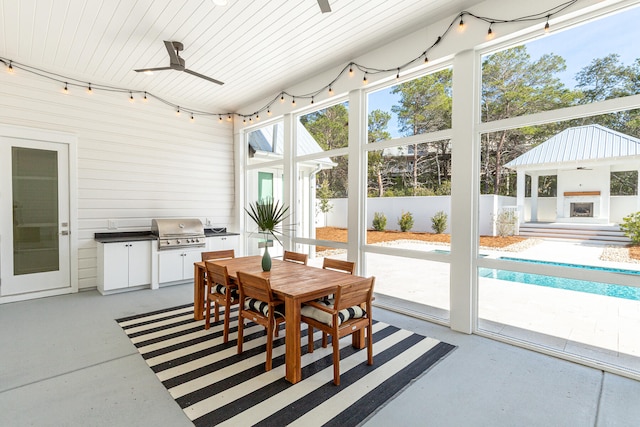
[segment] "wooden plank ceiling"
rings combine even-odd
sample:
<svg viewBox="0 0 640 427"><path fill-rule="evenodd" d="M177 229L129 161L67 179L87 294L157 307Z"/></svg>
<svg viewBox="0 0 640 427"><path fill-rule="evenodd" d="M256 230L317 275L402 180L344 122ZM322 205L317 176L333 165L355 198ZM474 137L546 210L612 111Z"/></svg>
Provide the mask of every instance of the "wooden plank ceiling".
<svg viewBox="0 0 640 427"><path fill-rule="evenodd" d="M451 17L481 0L330 0L332 12L323 14L316 0L229 0L227 6L218 6L211 0L0 0L0 57L87 82L149 92L173 103L211 112L235 112L244 105L264 97L274 96L287 87L332 67L343 65L372 49L445 17ZM189 69L225 82L223 86L174 70L156 72L150 76L132 71L139 68L169 66L169 58L162 40L180 41L185 45L181 55Z"/></svg>

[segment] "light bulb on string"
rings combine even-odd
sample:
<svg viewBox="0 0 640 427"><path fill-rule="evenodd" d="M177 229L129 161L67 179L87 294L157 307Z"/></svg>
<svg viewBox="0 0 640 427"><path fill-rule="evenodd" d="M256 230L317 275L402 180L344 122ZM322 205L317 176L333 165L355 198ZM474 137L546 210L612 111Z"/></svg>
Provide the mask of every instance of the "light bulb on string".
<svg viewBox="0 0 640 427"><path fill-rule="evenodd" d="M259 121L260 121L260 117L259 114L256 114L256 122Z"/></svg>
<svg viewBox="0 0 640 427"><path fill-rule="evenodd" d="M400 68L397 68L396 80L399 80L400 78Z"/></svg>
<svg viewBox="0 0 640 427"><path fill-rule="evenodd" d="M547 15L547 20L544 27L544 32L547 33L550 31L550 26L549 21L550 15Z"/></svg>
<svg viewBox="0 0 640 427"><path fill-rule="evenodd" d="M14 73L14 70L12 65L12 61L9 61L8 70L6 70L10 73Z"/></svg>
<svg viewBox="0 0 640 427"><path fill-rule="evenodd" d="M350 63L349 70L349 77L353 77L354 73L353 69L351 64Z"/></svg>
<svg viewBox="0 0 640 427"><path fill-rule="evenodd" d="M232 119L231 115L229 114L227 118L227 122L228 120L230 122Z"/></svg>
<svg viewBox="0 0 640 427"><path fill-rule="evenodd" d="M223 116L219 115L219 120L220 124L222 121L222 117Z"/></svg>
<svg viewBox="0 0 640 427"><path fill-rule="evenodd" d="M148 101L147 94L146 90L144 93L143 101L146 102Z"/></svg>
<svg viewBox="0 0 640 427"><path fill-rule="evenodd" d="M314 98L312 95L311 102L312 106L314 103Z"/></svg>
<svg viewBox="0 0 640 427"><path fill-rule="evenodd" d="M292 106L295 106L296 104L295 97L292 97Z"/></svg>
<svg viewBox="0 0 640 427"><path fill-rule="evenodd" d="M332 85L331 87L330 85L328 90L329 96L333 96L334 92L333 93Z"/></svg>
<svg viewBox="0 0 640 427"><path fill-rule="evenodd" d="M69 93L68 86L67 82L65 82L65 87L64 85L63 93L67 94Z"/></svg>
<svg viewBox="0 0 640 427"><path fill-rule="evenodd" d="M426 55L425 57L424 62L426 65L429 61L428 57Z"/></svg>
<svg viewBox="0 0 640 427"><path fill-rule="evenodd" d="M464 31L466 27L464 22L463 19L463 15L460 15L460 19L458 27L458 30L459 32L463 32Z"/></svg>
<svg viewBox="0 0 640 427"><path fill-rule="evenodd" d="M270 107L268 107L267 111L267 115L270 116L272 115L272 113L270 109Z"/></svg>
<svg viewBox="0 0 640 427"><path fill-rule="evenodd" d="M363 79L363 83L364 85L368 84L367 76L367 72L365 72Z"/></svg>
<svg viewBox="0 0 640 427"><path fill-rule="evenodd" d="M190 117L190 121L192 122L196 121L195 120L193 113L191 113Z"/></svg>
<svg viewBox="0 0 640 427"><path fill-rule="evenodd" d="M130 90L130 95L129 100L131 103L135 102L134 98L131 91Z"/></svg>
<svg viewBox="0 0 640 427"><path fill-rule="evenodd" d="M488 40L492 40L495 36L492 29L493 22L491 22L488 29L486 39Z"/></svg>
<svg viewBox="0 0 640 427"><path fill-rule="evenodd" d="M253 123L253 119L251 116L249 119L249 123L252 124Z"/></svg>
<svg viewBox="0 0 640 427"><path fill-rule="evenodd" d="M282 103L284 103L285 99L284 98L284 94L281 94L280 101Z"/></svg>
<svg viewBox="0 0 640 427"><path fill-rule="evenodd" d="M93 93L91 85L91 83L88 84L87 93L91 94Z"/></svg>
<svg viewBox="0 0 640 427"><path fill-rule="evenodd" d="M176 112L177 115L180 115L180 108L178 105Z"/></svg>
<svg viewBox="0 0 640 427"><path fill-rule="evenodd" d="M246 117L243 117L243 125L246 125Z"/></svg>

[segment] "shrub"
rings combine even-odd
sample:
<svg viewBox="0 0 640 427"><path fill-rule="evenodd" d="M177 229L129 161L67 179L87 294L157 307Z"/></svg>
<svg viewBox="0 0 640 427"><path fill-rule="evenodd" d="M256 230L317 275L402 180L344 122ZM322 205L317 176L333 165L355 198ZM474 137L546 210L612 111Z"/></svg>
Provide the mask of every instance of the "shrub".
<svg viewBox="0 0 640 427"><path fill-rule="evenodd" d="M376 212L374 213L373 222L373 228L377 231L383 231L386 229L387 219L383 212Z"/></svg>
<svg viewBox="0 0 640 427"><path fill-rule="evenodd" d="M640 245L640 211L624 217L623 221L620 225L620 229L624 231L625 235L631 239L633 244Z"/></svg>
<svg viewBox="0 0 640 427"><path fill-rule="evenodd" d="M518 215L517 211L507 210L502 210L498 215L494 216L494 220L496 225L496 232L498 236L502 237L511 236L515 234L516 226L518 219Z"/></svg>
<svg viewBox="0 0 640 427"><path fill-rule="evenodd" d="M432 224L432 228L436 234L442 234L446 230L447 226L447 222L448 216L444 211L439 211L431 218Z"/></svg>
<svg viewBox="0 0 640 427"><path fill-rule="evenodd" d="M403 211L401 216L398 220L398 225L399 225L402 232L404 232L408 231L412 228L414 224L414 220L412 214L409 212L405 212Z"/></svg>

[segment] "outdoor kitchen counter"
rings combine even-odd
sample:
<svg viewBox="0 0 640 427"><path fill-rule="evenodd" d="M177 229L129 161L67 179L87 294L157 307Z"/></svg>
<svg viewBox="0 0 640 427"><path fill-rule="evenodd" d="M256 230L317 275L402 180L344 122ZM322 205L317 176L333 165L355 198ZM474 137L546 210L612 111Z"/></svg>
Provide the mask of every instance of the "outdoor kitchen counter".
<svg viewBox="0 0 640 427"><path fill-rule="evenodd" d="M134 241L138 241L157 240L159 236L153 235L151 231L137 231L133 232L116 232L94 233L94 240L101 243L112 243ZM205 228L204 231L206 237L227 236L234 236L239 235L239 233L227 232L216 232L210 229Z"/></svg>
<svg viewBox="0 0 640 427"><path fill-rule="evenodd" d="M120 242L141 241L146 241L157 240L157 236L151 233L151 231L137 231L135 232L118 232L96 233L94 234L94 238L97 242L104 243L116 243Z"/></svg>

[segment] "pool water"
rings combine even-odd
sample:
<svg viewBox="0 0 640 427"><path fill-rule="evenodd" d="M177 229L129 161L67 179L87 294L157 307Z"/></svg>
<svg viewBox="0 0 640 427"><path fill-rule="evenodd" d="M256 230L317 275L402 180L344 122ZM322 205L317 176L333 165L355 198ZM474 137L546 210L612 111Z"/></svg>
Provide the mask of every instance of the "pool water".
<svg viewBox="0 0 640 427"><path fill-rule="evenodd" d="M549 276L543 275L485 268L479 268L479 273L480 277L490 278L521 283L589 293L633 300L640 300L640 288L580 280ZM578 268L636 275L640 276L640 271L600 267L584 265L550 262L507 257L501 257L500 259L522 262Z"/></svg>

